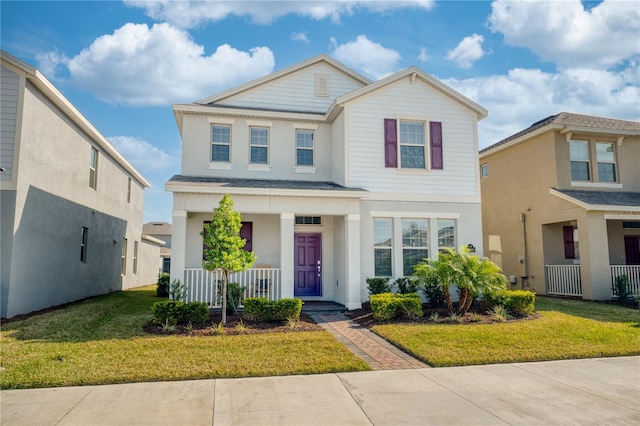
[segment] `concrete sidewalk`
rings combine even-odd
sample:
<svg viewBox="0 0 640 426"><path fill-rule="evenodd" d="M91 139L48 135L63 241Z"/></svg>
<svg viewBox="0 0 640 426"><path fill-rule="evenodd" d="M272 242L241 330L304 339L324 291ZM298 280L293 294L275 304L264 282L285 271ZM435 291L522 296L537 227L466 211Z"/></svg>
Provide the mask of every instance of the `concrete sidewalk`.
<svg viewBox="0 0 640 426"><path fill-rule="evenodd" d="M3 426L16 425L335 425L453 424L458 425L595 425L599 424L640 425L640 357L608 358L447 368L432 368L315 375L236 379L225 379L2 391L0 422Z"/></svg>

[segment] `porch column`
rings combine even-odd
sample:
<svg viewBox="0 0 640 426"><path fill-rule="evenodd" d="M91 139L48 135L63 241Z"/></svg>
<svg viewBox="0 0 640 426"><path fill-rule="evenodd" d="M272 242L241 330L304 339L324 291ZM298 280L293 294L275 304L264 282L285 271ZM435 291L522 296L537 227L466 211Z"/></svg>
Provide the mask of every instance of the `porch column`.
<svg viewBox="0 0 640 426"><path fill-rule="evenodd" d="M347 284L346 305L347 309L357 309L361 308L361 287L362 289L361 274L360 247L360 214L349 214L345 216L345 238L347 254L346 271Z"/></svg>
<svg viewBox="0 0 640 426"><path fill-rule="evenodd" d="M584 222L578 219L578 233L582 284L583 298L589 300L607 300L612 298L610 270L608 238L606 221L602 212L587 211Z"/></svg>
<svg viewBox="0 0 640 426"><path fill-rule="evenodd" d="M172 240L171 265L170 269L171 281L178 278L184 285L184 274L186 250L186 232L187 212L180 210L174 210L172 217Z"/></svg>
<svg viewBox="0 0 640 426"><path fill-rule="evenodd" d="M281 298L294 298L294 213L280 213L280 257L281 279Z"/></svg>

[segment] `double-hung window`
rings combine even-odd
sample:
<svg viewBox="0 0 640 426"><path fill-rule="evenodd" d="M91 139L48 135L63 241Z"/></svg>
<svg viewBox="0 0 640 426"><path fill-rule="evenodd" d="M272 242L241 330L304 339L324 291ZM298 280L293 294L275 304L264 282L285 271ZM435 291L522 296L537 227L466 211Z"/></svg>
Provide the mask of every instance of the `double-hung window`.
<svg viewBox="0 0 640 426"><path fill-rule="evenodd" d="M268 164L268 152L269 132L269 128L265 127L250 127L250 164L261 164L265 165Z"/></svg>
<svg viewBox="0 0 640 426"><path fill-rule="evenodd" d="M377 218L373 220L374 228L374 262L375 276L392 276L392 242L393 238L392 227L392 218Z"/></svg>
<svg viewBox="0 0 640 426"><path fill-rule="evenodd" d="M596 154L598 173L598 180L601 182L616 182L616 169L615 160L614 143L610 142L602 142L598 141L596 144Z"/></svg>
<svg viewBox="0 0 640 426"><path fill-rule="evenodd" d="M400 155L400 164L401 168L425 169L426 165L425 158L425 135L424 122L400 121L399 133Z"/></svg>
<svg viewBox="0 0 640 426"><path fill-rule="evenodd" d="M452 219L437 219L438 243L438 248L450 248L455 249L456 245L455 236L455 227L456 221Z"/></svg>
<svg viewBox="0 0 640 426"><path fill-rule="evenodd" d="M230 161L231 126L227 125L223 125L213 124L211 132L211 142L212 146L211 151L211 162L224 162L229 163Z"/></svg>
<svg viewBox="0 0 640 426"><path fill-rule="evenodd" d="M403 276L411 276L414 272L413 267L424 259L428 257L428 221L425 219L402 219L402 233L403 255Z"/></svg>
<svg viewBox="0 0 640 426"><path fill-rule="evenodd" d="M89 185L91 189L97 190L98 166L98 150L92 147L91 150L90 160L90 164Z"/></svg>
<svg viewBox="0 0 640 426"><path fill-rule="evenodd" d="M296 129L296 166L314 166L314 131L310 130Z"/></svg>
<svg viewBox="0 0 640 426"><path fill-rule="evenodd" d="M572 181L589 181L590 179L589 143L587 140L570 140L571 177Z"/></svg>

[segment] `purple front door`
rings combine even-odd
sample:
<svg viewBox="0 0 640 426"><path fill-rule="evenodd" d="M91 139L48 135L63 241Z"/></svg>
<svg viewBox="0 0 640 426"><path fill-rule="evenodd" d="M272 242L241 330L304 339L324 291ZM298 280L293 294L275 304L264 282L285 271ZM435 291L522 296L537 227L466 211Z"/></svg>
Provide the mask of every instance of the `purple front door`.
<svg viewBox="0 0 640 426"><path fill-rule="evenodd" d="M625 249L626 263L628 265L640 265L640 236L624 236Z"/></svg>
<svg viewBox="0 0 640 426"><path fill-rule="evenodd" d="M305 296L322 296L322 272L321 265L322 239L320 233L296 233L294 237L295 241L294 250L294 260L295 264L294 279L294 296L298 297Z"/></svg>

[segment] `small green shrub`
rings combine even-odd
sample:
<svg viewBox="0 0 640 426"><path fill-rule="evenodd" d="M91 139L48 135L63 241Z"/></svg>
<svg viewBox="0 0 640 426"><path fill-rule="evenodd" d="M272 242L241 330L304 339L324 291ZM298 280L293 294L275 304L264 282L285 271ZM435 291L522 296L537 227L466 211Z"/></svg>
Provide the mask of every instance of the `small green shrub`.
<svg viewBox="0 0 640 426"><path fill-rule="evenodd" d="M244 293L245 287L241 287L239 283L235 282L229 282L227 289L227 314L236 314L242 302L242 298Z"/></svg>
<svg viewBox="0 0 640 426"><path fill-rule="evenodd" d="M490 294L486 294L482 304L492 310L496 306L502 306L511 314L517 317L522 317L530 315L534 312L535 306L535 293L525 290L505 290L507 289Z"/></svg>
<svg viewBox="0 0 640 426"><path fill-rule="evenodd" d="M203 302L198 302L194 301L194 302L185 303L181 309L181 314L180 323L201 323L205 322L208 318L209 314L209 308L207 304Z"/></svg>
<svg viewBox="0 0 640 426"><path fill-rule="evenodd" d="M415 278L411 277L402 277L395 280L394 284L398 289L398 293L402 294L417 293L420 285L419 281Z"/></svg>
<svg viewBox="0 0 640 426"><path fill-rule="evenodd" d="M179 279L174 279L171 283L169 287L169 299L176 301L180 300L181 301L185 299L187 295L188 291L186 285L183 285Z"/></svg>
<svg viewBox="0 0 640 426"><path fill-rule="evenodd" d="M156 297L169 298L169 293L170 275L167 273L161 273L158 275L158 279L156 291Z"/></svg>
<svg viewBox="0 0 640 426"><path fill-rule="evenodd" d="M291 319L299 319L303 302L299 299L281 299L277 301L270 301L266 298L248 298L244 300L244 315L247 320L252 321L263 321L267 322L276 321L288 321Z"/></svg>
<svg viewBox="0 0 640 426"><path fill-rule="evenodd" d="M620 275L616 276L614 286L614 294L618 296L618 304L625 305L628 301L630 295L629 288L629 280L627 275Z"/></svg>
<svg viewBox="0 0 640 426"><path fill-rule="evenodd" d="M152 312L152 321L158 324L172 324L203 323L208 317L209 313L209 309L207 304L203 302L191 302L187 303L176 300L167 300L154 303L151 308Z"/></svg>
<svg viewBox="0 0 640 426"><path fill-rule="evenodd" d="M491 310L487 312L490 317L494 320L499 322L503 322L507 321L510 317L508 313L508 311L504 306L500 305L495 305Z"/></svg>
<svg viewBox="0 0 640 426"><path fill-rule="evenodd" d="M441 308L445 306L445 296L441 286L435 276L429 276L420 281L422 284L421 289L425 296L428 300L429 306L433 308Z"/></svg>
<svg viewBox="0 0 640 426"><path fill-rule="evenodd" d="M419 295L416 293L402 294L382 293L383 294L371 295L370 302L373 317L379 320L387 320L396 317L406 317L410 319L414 319L422 317L423 313Z"/></svg>
<svg viewBox="0 0 640 426"><path fill-rule="evenodd" d="M387 293L391 292L390 277L373 277L366 279L367 285L368 290L371 295Z"/></svg>

